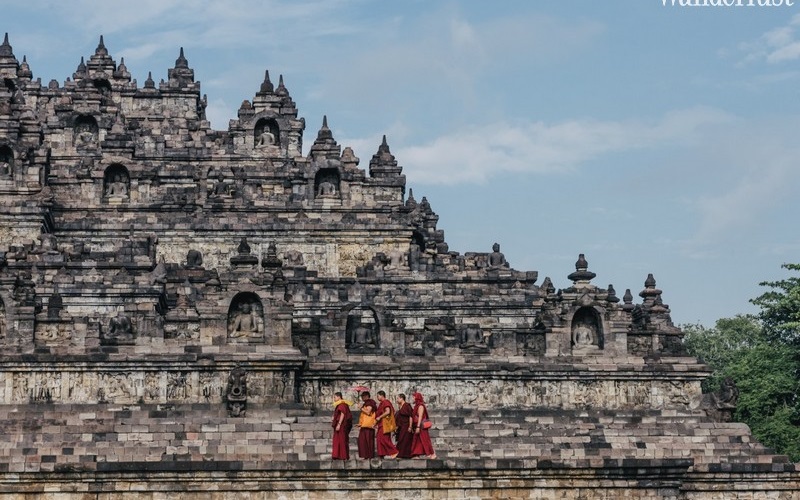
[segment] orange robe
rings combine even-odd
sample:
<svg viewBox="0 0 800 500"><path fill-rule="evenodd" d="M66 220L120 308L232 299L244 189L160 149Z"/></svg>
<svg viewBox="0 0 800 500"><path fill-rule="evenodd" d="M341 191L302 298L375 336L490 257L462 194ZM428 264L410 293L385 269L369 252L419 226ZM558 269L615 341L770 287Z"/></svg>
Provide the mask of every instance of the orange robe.
<svg viewBox="0 0 800 500"><path fill-rule="evenodd" d="M383 426L387 417L383 417L379 422L376 434L377 454L380 457L396 455L399 451L392 442L391 437L391 433L387 433L383 432ZM379 405L377 412L378 416L382 415L388 407L390 414L394 414L394 409L391 403L388 399L384 399Z"/></svg>
<svg viewBox="0 0 800 500"><path fill-rule="evenodd" d="M358 453L360 458L365 459L373 458L376 456L375 451L375 429L370 429L361 427L359 432L358 441ZM370 406L373 408L373 412L377 410L377 405L374 400L370 399L363 403L363 406Z"/></svg>

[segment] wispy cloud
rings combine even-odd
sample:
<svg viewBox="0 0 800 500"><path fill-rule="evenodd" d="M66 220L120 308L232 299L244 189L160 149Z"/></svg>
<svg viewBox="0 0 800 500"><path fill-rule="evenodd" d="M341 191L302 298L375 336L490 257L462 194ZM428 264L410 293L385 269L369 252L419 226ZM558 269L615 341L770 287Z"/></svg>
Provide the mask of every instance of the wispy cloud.
<svg viewBox="0 0 800 500"><path fill-rule="evenodd" d="M439 137L427 143L402 145L396 149L398 157L408 173L417 182L431 184L481 183L493 176L510 172L527 174L544 173L560 173L572 171L605 154L657 145L661 146L695 140L697 131L703 127L733 120L732 116L713 108L699 107L669 113L653 124L634 120L618 122L583 119L551 124L543 122L511 123L499 122L467 127ZM365 145L378 144L376 138L345 140L347 144Z"/></svg>
<svg viewBox="0 0 800 500"><path fill-rule="evenodd" d="M774 64L790 61L800 58L800 40L798 36L800 32L800 14L795 14L791 19L788 24L769 30L756 39L741 43L738 48L743 55L738 65L744 65L754 62L763 62Z"/></svg>

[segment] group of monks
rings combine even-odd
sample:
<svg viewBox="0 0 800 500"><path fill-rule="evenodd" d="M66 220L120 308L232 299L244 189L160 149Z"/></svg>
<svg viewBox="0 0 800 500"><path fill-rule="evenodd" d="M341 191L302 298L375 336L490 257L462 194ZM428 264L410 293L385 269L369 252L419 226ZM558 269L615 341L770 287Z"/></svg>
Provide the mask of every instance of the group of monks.
<svg viewBox="0 0 800 500"><path fill-rule="evenodd" d="M429 433L430 424L426 405L422 394L418 392L413 393L414 408L407 402L405 394L397 394L397 412L383 390L377 393L378 403L374 401L367 390L360 393L361 400L359 421L358 450L359 459L368 459L376 457L391 459L399 458L436 459ZM349 436L353 426L353 417L350 408L354 403L343 399L341 391L334 394L334 411L332 420L333 438L332 459L337 460L349 460Z"/></svg>

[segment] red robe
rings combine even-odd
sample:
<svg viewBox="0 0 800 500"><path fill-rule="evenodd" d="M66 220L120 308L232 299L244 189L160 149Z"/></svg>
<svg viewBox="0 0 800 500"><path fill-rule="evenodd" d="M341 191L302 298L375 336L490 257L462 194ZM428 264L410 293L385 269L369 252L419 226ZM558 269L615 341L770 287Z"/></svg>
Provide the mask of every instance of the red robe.
<svg viewBox="0 0 800 500"><path fill-rule="evenodd" d="M349 460L349 435L352 428L352 415L347 403L342 402L335 408L332 421L333 433L332 459ZM341 415L344 415L340 429L336 430Z"/></svg>
<svg viewBox="0 0 800 500"><path fill-rule="evenodd" d="M358 441L358 453L360 458L365 459L373 458L376 456L375 451L375 429L369 429L361 427L359 432ZM373 407L373 412L377 410L377 405L374 400L370 399L365 401L362 407L369 406Z"/></svg>
<svg viewBox="0 0 800 500"><path fill-rule="evenodd" d="M411 458L412 443L413 437L413 433L410 429L413 413L411 405L406 401L399 409L396 414L396 419L398 427L396 434L396 445L398 452L398 457L403 458Z"/></svg>
<svg viewBox="0 0 800 500"><path fill-rule="evenodd" d="M377 454L380 457L397 455L398 451L391 439L391 432L387 433L383 432L383 427L384 423L388 417L384 417L378 421L378 428L376 432ZM379 405L377 412L377 417L383 414L387 408L390 410L390 414L394 414L394 409L391 403L388 399L383 399Z"/></svg>
<svg viewBox="0 0 800 500"><path fill-rule="evenodd" d="M429 434L429 430L421 427L422 421L428 418L427 407L423 404L417 404L414 409L413 416L415 431L412 443L412 457L427 455L433 455L434 452ZM419 417L418 410L421 406L423 413L421 420ZM420 429L417 434L416 429Z"/></svg>

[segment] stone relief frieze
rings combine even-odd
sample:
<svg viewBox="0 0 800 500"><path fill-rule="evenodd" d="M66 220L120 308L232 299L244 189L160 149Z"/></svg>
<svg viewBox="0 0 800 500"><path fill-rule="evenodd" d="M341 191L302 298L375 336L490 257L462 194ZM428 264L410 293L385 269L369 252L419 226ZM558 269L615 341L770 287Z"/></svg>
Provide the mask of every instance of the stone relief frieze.
<svg viewBox="0 0 800 500"><path fill-rule="evenodd" d="M569 409L596 408L617 409L648 409L689 408L700 395L699 382L684 382L635 380L627 381L599 380L465 380L461 379L435 380L387 380L379 381L342 379L334 381L300 381L300 391L302 403L324 408L335 391L361 385L368 387L373 391L383 390L390 394L422 392L430 404L445 408L459 408L467 406L482 409L491 409L498 405L525 408L550 407Z"/></svg>

